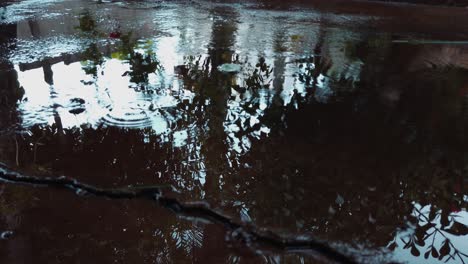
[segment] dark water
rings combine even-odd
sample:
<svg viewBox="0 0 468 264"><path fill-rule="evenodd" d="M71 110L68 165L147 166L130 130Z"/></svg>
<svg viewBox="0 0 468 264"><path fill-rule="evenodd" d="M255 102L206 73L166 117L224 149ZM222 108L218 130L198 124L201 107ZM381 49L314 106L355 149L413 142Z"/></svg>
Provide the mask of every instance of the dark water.
<svg viewBox="0 0 468 264"><path fill-rule="evenodd" d="M0 9L0 161L9 167L29 175L54 177L64 175L92 185L111 188L134 185L173 185L164 193L182 202L201 202L238 223L286 237L318 239L359 263L468 263L468 190L468 27L462 22L468 11L461 9L422 8L369 5L366 15L355 5L283 5L264 2L237 3L129 1L5 1ZM146 200L118 200L79 195L62 189L2 182L0 186L0 263L327 263L331 261L315 251L268 249L233 239L233 232L222 225L177 217L168 210Z"/></svg>

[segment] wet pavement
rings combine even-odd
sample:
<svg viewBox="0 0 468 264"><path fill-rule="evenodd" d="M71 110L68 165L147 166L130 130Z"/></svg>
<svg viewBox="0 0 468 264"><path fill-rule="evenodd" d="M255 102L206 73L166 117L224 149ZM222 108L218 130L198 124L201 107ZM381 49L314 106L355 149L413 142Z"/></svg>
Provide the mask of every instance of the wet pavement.
<svg viewBox="0 0 468 264"><path fill-rule="evenodd" d="M0 6L0 167L39 177L65 176L97 187L160 186L164 196L186 204L197 204L223 215L247 230L256 230L282 238L319 241L359 263L468 263L468 30L468 9L451 7L409 6L343 1L279 3L258 0L238 3L199 1L24 1L7 1ZM334 263L319 250L268 247L244 237L224 223L207 220L203 212L199 217L181 217L159 203L137 199L127 200L97 197L50 186L28 185L2 181L0 188L0 263Z"/></svg>

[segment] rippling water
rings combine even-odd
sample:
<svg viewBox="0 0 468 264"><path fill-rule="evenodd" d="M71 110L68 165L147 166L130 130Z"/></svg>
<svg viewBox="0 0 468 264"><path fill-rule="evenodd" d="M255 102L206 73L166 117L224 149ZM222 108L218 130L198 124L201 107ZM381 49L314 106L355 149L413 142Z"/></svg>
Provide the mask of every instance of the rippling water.
<svg viewBox="0 0 468 264"><path fill-rule="evenodd" d="M139 1L11 1L0 8L0 162L30 175L49 176L65 175L86 183L109 187L136 185L172 185L176 190L167 194L183 202L200 202L238 222L289 237L318 239L360 263L463 263L468 261L467 171L468 47L465 41L468 31L464 25L467 10L347 2L341 5L293 3L287 6L259 1L221 3L208 1L178 2ZM235 235L222 227L195 219L176 218L170 212L142 201L116 201L71 194L60 190L2 183L0 187L0 230L6 236L1 241L0 258L5 263L46 263L129 263L329 263L318 252L274 250L234 240Z"/></svg>

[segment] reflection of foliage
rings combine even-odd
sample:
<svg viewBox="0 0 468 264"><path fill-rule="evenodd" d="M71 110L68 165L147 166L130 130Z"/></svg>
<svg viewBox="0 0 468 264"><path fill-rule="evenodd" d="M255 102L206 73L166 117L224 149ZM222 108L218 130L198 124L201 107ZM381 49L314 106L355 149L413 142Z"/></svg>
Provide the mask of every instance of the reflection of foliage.
<svg viewBox="0 0 468 264"><path fill-rule="evenodd" d="M410 249L413 256L420 256L420 251L424 249L424 258L427 259L431 256L440 260L444 260L446 261L459 259L463 263L467 260L468 254L463 252L456 248L447 235L450 234L456 236L468 236L468 227L460 222L456 221L456 216L448 214L446 211L437 211L434 207L430 207L430 211L427 215L415 207L414 209L418 223L414 232L414 233L408 235L404 238L400 238L404 245L403 249ZM435 243L437 237L441 237L443 241L438 248ZM394 250L398 243L394 241L389 244L389 249ZM439 228L438 222L440 222L440 226Z"/></svg>
<svg viewBox="0 0 468 264"><path fill-rule="evenodd" d="M189 56L185 58L185 65L181 66L183 67L181 71L185 86L190 89L193 89L197 91L202 88L204 81L205 83L209 76L209 71L208 67L209 60L205 59L202 63L202 57L200 56L197 57L193 56Z"/></svg>
<svg viewBox="0 0 468 264"><path fill-rule="evenodd" d="M338 233L361 229L360 234L353 233L353 237L362 236L363 240L371 236L374 243L381 245L386 244L396 226L405 224L399 221L411 212L413 201L436 204L443 207L454 202L458 208L463 206L452 190L465 171L457 172L466 162L466 155L460 154L467 148L466 133L459 133L454 137L455 132L463 129L468 123L462 106L464 99L457 95L466 75L449 76L442 78L429 74L415 74L408 83L399 82L400 88L404 90L405 97L401 100L398 111L392 112L379 100L379 86L373 82L382 83L387 73L375 71L366 81L357 83L357 88L345 93L334 94L326 104L315 100L313 88L304 96L293 95L290 105L271 104L259 122L271 128L270 137L252 141L251 151L241 160L252 165L252 169L247 169L240 174L255 175L249 185L236 192L241 193L254 189L263 194L276 193L263 199L264 203L259 203L254 194L244 200L252 200L258 203L247 205L254 213L251 217L269 225L289 225L302 230L311 225L316 234L326 234L327 238L344 239ZM378 195L363 189L363 185L383 191ZM347 201L343 206L336 204L337 193ZM330 87L345 85L330 78ZM313 208L317 211L312 214L304 213L303 208ZM378 228L383 235L376 235L374 227ZM311 58L300 63L315 63ZM275 210L280 212L271 217ZM290 107L296 103L299 107Z"/></svg>
<svg viewBox="0 0 468 264"><path fill-rule="evenodd" d="M0 91L0 106L9 106L14 105L23 97L24 93L24 89L19 86L17 79L17 74L15 70L8 70L6 71L0 71L1 80L2 88Z"/></svg>
<svg viewBox="0 0 468 264"><path fill-rule="evenodd" d="M89 33L96 33L96 23L93 17L89 11L87 10L80 15L79 20L79 24L78 29L79 29L84 32Z"/></svg>
<svg viewBox="0 0 468 264"><path fill-rule="evenodd" d="M265 88L269 86L271 82L269 79L273 69L270 69L270 66L266 64L265 59L261 57L256 65L256 67L253 72L253 73L248 76L245 81L246 88L249 89L254 89Z"/></svg>
<svg viewBox="0 0 468 264"><path fill-rule="evenodd" d="M160 64L155 55L150 53L151 54L142 54L137 52L133 52L129 54L130 71L128 73L130 76L130 81L138 84L147 83L148 81L148 74L156 72L160 68Z"/></svg>
<svg viewBox="0 0 468 264"><path fill-rule="evenodd" d="M153 231L151 237L140 241L138 247L140 254L143 255L149 252L155 252L155 256L154 256L158 263L170 263L172 262L183 263L192 258L195 251L203 247L203 231L202 226L193 223L189 221L178 221L174 223L172 222L160 226L157 230ZM145 228L144 225L138 228Z"/></svg>
<svg viewBox="0 0 468 264"><path fill-rule="evenodd" d="M178 227L174 227L172 231L172 238L175 240L177 249L178 248L180 248L185 250L187 254L191 254L193 249L193 246L200 248L202 245L203 238L203 234L202 230L198 227L197 226L193 226L190 228L184 227L182 228Z"/></svg>
<svg viewBox="0 0 468 264"><path fill-rule="evenodd" d="M143 47L139 47L135 41L131 39L132 34L128 33L121 36L122 45L120 46L119 51L112 54L112 57L128 61L130 65L130 71L123 73L130 76L130 81L135 83L144 87L144 84L148 83L148 78L149 74L154 73L162 68L154 53L151 49L151 43ZM104 62L103 55L99 50L96 41L85 50L83 57L87 61L83 63L83 70L88 74L90 74L96 77L98 68ZM83 32L92 34L95 38L99 33L96 28L96 23L93 17L89 11L85 11L81 15L79 19L80 24L78 28ZM137 48L141 48L145 51L143 52L136 51Z"/></svg>
<svg viewBox="0 0 468 264"><path fill-rule="evenodd" d="M246 74L240 82L245 84L245 88L236 84L233 75L220 74L210 71L210 57L207 58L190 56L185 59L185 64L177 67L177 70L183 78L185 87L196 91L199 95L194 98L194 104L199 104L199 107L193 107L198 110L196 115L200 118L196 120L200 123L202 115L207 119L206 104L206 99L215 99L219 102L221 107L225 107L225 101L228 97L230 89L218 89L215 87L230 87L242 94L242 101L239 106L231 106L226 109L220 108L215 104L211 104L213 112L220 112L219 120L224 125L219 127L218 134L228 133L228 141L231 147L238 146L237 151L241 150L246 151L250 136L258 137L263 126L255 121L258 115L259 104L258 99L258 89L263 88L267 88L271 82L271 76L272 70L263 57L259 59L252 74ZM241 139L241 143L236 143L237 139ZM236 55L235 62L240 61ZM208 128L213 131L213 126ZM250 93L246 93L248 89ZM210 118L213 119L213 114Z"/></svg>
<svg viewBox="0 0 468 264"><path fill-rule="evenodd" d="M127 60L130 65L130 71L123 74L130 76L130 81L135 83L144 87L143 85L148 83L148 78L150 74L162 69L161 65L151 48L151 41L146 45L142 47L145 53L134 50L139 47L131 38L131 33L121 36L122 44L119 53L112 55L122 59Z"/></svg>
<svg viewBox="0 0 468 264"><path fill-rule="evenodd" d="M95 76L93 77L97 77L97 75L98 67L102 65L104 63L103 54L100 52L96 43L93 43L86 49L83 55L84 62L82 62L82 67L86 74L89 74Z"/></svg>
<svg viewBox="0 0 468 264"><path fill-rule="evenodd" d="M299 81L303 82L307 87L315 85L317 83L317 79L319 75L325 73L331 66L329 61L325 57L319 56L314 56L306 58L297 61L299 64L300 72L299 70L298 77Z"/></svg>
<svg viewBox="0 0 468 264"><path fill-rule="evenodd" d="M97 76L98 68L104 63L103 54L99 50L96 38L93 43L90 44L84 52L81 64L82 64L82 68L86 74L92 75L95 79ZM90 10L86 10L79 16L79 25L77 28L82 32L86 34L90 34L92 38L93 36L95 39L98 33L96 29L96 23L94 18L89 11Z"/></svg>

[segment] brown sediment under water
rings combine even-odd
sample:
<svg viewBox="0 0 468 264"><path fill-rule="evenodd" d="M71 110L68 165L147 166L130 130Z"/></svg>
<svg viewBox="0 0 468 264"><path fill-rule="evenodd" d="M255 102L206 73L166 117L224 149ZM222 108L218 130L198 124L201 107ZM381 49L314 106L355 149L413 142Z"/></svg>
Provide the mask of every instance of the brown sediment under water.
<svg viewBox="0 0 468 264"><path fill-rule="evenodd" d="M28 0L0 3L0 263L468 263L468 8L353 1L294 1L287 4L274 1L138 1Z"/></svg>

